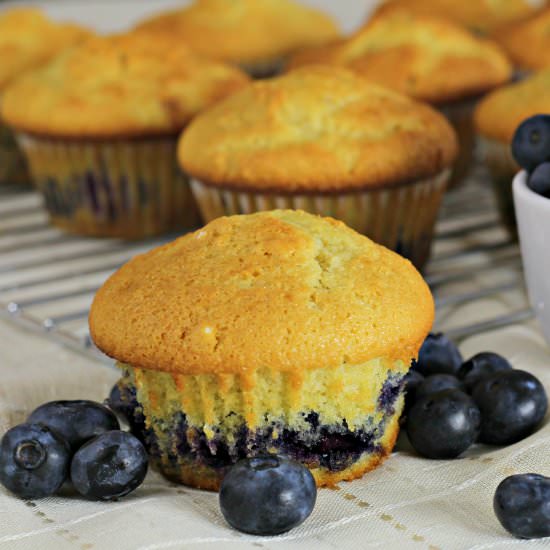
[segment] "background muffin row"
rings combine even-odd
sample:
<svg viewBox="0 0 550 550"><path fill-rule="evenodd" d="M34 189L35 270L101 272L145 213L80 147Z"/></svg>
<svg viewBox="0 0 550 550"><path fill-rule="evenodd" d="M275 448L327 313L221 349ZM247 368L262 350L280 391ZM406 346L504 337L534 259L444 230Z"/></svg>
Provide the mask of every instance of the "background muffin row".
<svg viewBox="0 0 550 550"><path fill-rule="evenodd" d="M191 123L180 142L180 164L194 178L192 189L205 222L219 215L287 206L335 216L411 258L421 266L427 257L435 217L456 153L455 136L444 120L428 107L376 86L380 85L433 105L453 122L460 140L460 161L454 168L454 182L461 180L469 166L473 144L472 107L480 96L512 79L513 66L495 42L475 35L451 20L413 14L412 4L405 9L390 2L355 34L342 39L335 24L325 15L294 3L270 0L227 2L200 0L192 6L145 21L127 35L112 37L85 36L82 44L58 55L55 59L14 78L2 95L2 119L17 131L38 188L44 193L53 223L66 230L89 235L137 238L197 224L197 212L186 178L175 163L178 134ZM242 68L255 75L282 69L308 65L288 76L252 84ZM415 208L405 216L401 203ZM319 64L343 67L322 69ZM375 148L381 155L368 155Z"/></svg>

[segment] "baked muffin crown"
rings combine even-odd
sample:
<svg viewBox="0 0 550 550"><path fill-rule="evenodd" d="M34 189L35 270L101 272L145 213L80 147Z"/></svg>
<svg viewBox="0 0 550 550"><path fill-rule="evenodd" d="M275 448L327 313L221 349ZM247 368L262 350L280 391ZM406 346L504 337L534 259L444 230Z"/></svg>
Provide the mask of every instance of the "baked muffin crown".
<svg viewBox="0 0 550 550"><path fill-rule="evenodd" d="M91 32L77 25L56 23L48 19L40 10L31 8L16 8L0 13L0 91L12 80L25 71L44 62L62 50L92 36Z"/></svg>
<svg viewBox="0 0 550 550"><path fill-rule="evenodd" d="M533 115L544 113L550 113L550 68L521 81L496 90L483 99L477 107L474 116L475 123L477 131L483 136L506 143L511 143L515 131L521 122Z"/></svg>
<svg viewBox="0 0 550 550"><path fill-rule="evenodd" d="M211 373L249 374L263 368L289 372L357 364L379 357L408 361L415 356L433 321L433 301L427 285L408 261L330 218L321 218L299 211L280 210L249 215L219 218L197 231L131 260L111 277L97 293L90 312L90 328L94 342L107 354L134 367L188 374Z"/></svg>
<svg viewBox="0 0 550 550"><path fill-rule="evenodd" d="M77 138L108 138L174 134L180 131L197 112L246 84L249 78L237 68L200 57L174 37L164 36L153 37L129 33L125 35L94 38L75 48L63 53L46 66L23 76L6 89L2 103L2 115L8 123L16 128L30 133L52 137Z"/></svg>
<svg viewBox="0 0 550 550"><path fill-rule="evenodd" d="M247 63L277 59L301 47L321 44L336 38L339 34L337 26L329 16L319 11L302 5L292 0L202 0L198 0L190 6L176 11L160 15L143 22L138 26L138 30L175 33L195 50L206 56L232 62Z"/></svg>
<svg viewBox="0 0 550 550"><path fill-rule="evenodd" d="M300 69L274 79L256 82L197 117L180 139L178 155L181 165L193 176L207 184L235 188L288 192L336 192L341 190L392 186L434 176L452 164L456 154L455 134L445 119L431 108L373 84L349 70L324 66L314 66Z"/></svg>
<svg viewBox="0 0 550 550"><path fill-rule="evenodd" d="M304 50L292 57L289 64L290 68L315 63L347 66L373 81L415 98L436 104L470 98L508 81L511 77L512 67L504 54L496 44L475 36L468 31L450 21L429 16L415 15L403 9L394 9L378 14L351 37L326 46Z"/></svg>
<svg viewBox="0 0 550 550"><path fill-rule="evenodd" d="M507 25L498 29L494 34L494 38L503 48L515 64L521 68L538 70L546 67L550 67L550 8L547 9L537 14L525 21L511 25Z"/></svg>
<svg viewBox="0 0 550 550"><path fill-rule="evenodd" d="M402 0L388 0L379 8L378 13L385 12L395 8L403 8L420 15L429 15L447 18L463 25L475 31L488 32L504 24L515 22L523 19L534 13L539 9L542 2L529 0Z"/></svg>

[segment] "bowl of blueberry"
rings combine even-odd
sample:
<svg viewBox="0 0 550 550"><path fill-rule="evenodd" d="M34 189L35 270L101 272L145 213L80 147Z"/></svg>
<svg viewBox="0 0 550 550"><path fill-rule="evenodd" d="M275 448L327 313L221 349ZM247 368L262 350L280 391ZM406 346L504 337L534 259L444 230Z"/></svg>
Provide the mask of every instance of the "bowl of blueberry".
<svg viewBox="0 0 550 550"><path fill-rule="evenodd" d="M540 322L546 340L550 343L550 279L547 274L550 268L550 115L537 115L524 121L517 129L512 144L512 152L516 160L523 170L516 175L513 184L513 191L520 243L525 275L530 301Z"/></svg>

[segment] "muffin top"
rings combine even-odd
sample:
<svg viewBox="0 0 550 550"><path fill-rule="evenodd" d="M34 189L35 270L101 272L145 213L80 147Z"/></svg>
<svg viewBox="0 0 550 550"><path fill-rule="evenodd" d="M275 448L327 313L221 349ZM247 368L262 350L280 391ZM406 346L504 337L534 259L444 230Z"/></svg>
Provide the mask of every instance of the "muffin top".
<svg viewBox="0 0 550 550"><path fill-rule="evenodd" d="M115 36L94 38L56 57L50 64L24 75L5 90L2 103L2 115L8 124L26 132L53 137L80 138L108 138L176 134L200 110L248 83L249 78L237 68L200 57L174 37L164 36L153 37L142 35L127 34Z"/></svg>
<svg viewBox="0 0 550 550"><path fill-rule="evenodd" d="M30 8L17 8L0 13L0 90L4 89L8 82L30 68L41 64L62 50L75 44L91 36L91 32L76 25L55 23L42 14L39 10Z"/></svg>
<svg viewBox="0 0 550 550"><path fill-rule="evenodd" d="M478 132L482 135L502 142L511 143L515 131L521 122L534 115L542 113L550 113L550 68L517 83L511 84L495 91L488 95L477 107L475 113L475 122Z"/></svg>
<svg viewBox="0 0 550 550"><path fill-rule="evenodd" d="M541 69L546 67L550 67L550 8L545 10L525 21L514 25L508 25L499 29L495 32L494 37L504 49L515 64L520 67L526 69Z"/></svg>
<svg viewBox="0 0 550 550"><path fill-rule="evenodd" d="M210 373L244 373L266 367L283 371L323 368L360 364L380 357L408 361L415 356L433 321L435 307L428 287L409 261L364 237L335 219L318 217L301 211L280 210L247 215L218 218L199 230L133 259L111 276L98 292L91 308L90 325L93 341L107 354L134 367L191 374Z"/></svg>
<svg viewBox="0 0 550 550"><path fill-rule="evenodd" d="M289 0L196 0L191 6L155 17L140 24L138 28L143 30L175 33L198 52L210 57L238 63L251 63L279 58L301 47L322 44L337 37L339 33L337 26L330 17L319 11Z"/></svg>
<svg viewBox="0 0 550 550"><path fill-rule="evenodd" d="M341 190L395 186L436 175L453 163L457 150L455 134L445 118L430 107L373 84L351 71L340 67L309 66L269 80L258 81L199 115L189 126L180 139L178 157L184 169L207 185L281 192L337 192Z"/></svg>
<svg viewBox="0 0 550 550"><path fill-rule="evenodd" d="M405 8L413 13L424 15L431 15L441 17L445 17L476 31L487 32L501 25L521 20L536 12L546 2L542 0L388 0L380 7L379 12L387 11L396 8Z"/></svg>
<svg viewBox="0 0 550 550"><path fill-rule="evenodd" d="M365 26L349 38L322 47L307 49L296 54L290 61L290 68L312 63L320 63L347 66L373 81L415 98L436 104L463 99L482 93L509 80L512 70L509 62L496 44L475 36L453 22L428 16L415 15L403 9L396 9L376 16Z"/></svg>

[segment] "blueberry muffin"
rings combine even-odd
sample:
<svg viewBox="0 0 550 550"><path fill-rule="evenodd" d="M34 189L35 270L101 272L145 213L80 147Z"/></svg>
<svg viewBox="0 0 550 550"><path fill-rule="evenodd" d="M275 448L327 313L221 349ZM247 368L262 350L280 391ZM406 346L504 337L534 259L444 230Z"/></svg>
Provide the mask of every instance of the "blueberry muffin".
<svg viewBox="0 0 550 550"><path fill-rule="evenodd" d="M512 25L508 25L497 30L494 34L494 38L506 52L519 70L526 71L539 70L545 68L550 67L550 7L525 21Z"/></svg>
<svg viewBox="0 0 550 550"><path fill-rule="evenodd" d="M19 141L27 157L36 186L42 192L53 223L64 230L84 235L141 238L197 223L197 211L185 176L181 174L176 161L177 135L197 112L247 84L249 78L237 68L199 57L178 41L170 37L150 37L129 34L91 39L59 56L46 66L25 74L5 90L2 106L2 118L17 132Z"/></svg>
<svg viewBox="0 0 550 550"><path fill-rule="evenodd" d="M199 488L217 489L227 467L242 458L275 453L300 461L310 468L319 486L359 477L382 461L391 451L396 438L403 401L403 378L433 322L434 306L428 286L409 262L331 218L320 218L301 211L279 210L248 215L219 218L199 230L131 260L110 278L97 293L90 312L91 337L100 349L117 360L127 374L125 384L137 396L139 418L145 417L145 439L155 465L170 478Z"/></svg>
<svg viewBox="0 0 550 550"><path fill-rule="evenodd" d="M452 180L457 183L466 175L472 160L474 137L472 122L473 103L482 94L508 81L511 76L512 69L506 57L495 44L475 36L452 22L427 16L414 15L404 10L395 9L376 16L366 25L350 37L328 46L308 49L296 54L290 61L289 68L318 63L349 67L372 81L435 106L447 116L457 130L460 146L460 153Z"/></svg>
<svg viewBox="0 0 550 550"><path fill-rule="evenodd" d="M395 8L403 8L413 13L421 15L429 15L448 18L476 32L487 33L505 24L517 22L528 17L539 10L546 2L541 0L416 0L388 0L379 8L379 12L386 12Z"/></svg>
<svg viewBox="0 0 550 550"><path fill-rule="evenodd" d="M454 132L442 115L427 106L373 84L355 73L341 67L311 66L268 80L258 81L198 116L181 136L178 155L181 166L191 175L193 191L205 220L210 220L223 215L244 214L277 208L303 209L313 213L335 217L362 233L408 257L418 266L422 266L428 257L435 219L457 149Z"/></svg>
<svg viewBox="0 0 550 550"><path fill-rule="evenodd" d="M27 70L45 63L49 59L61 51L91 36L90 32L76 25L55 23L51 21L38 10L30 8L18 8L5 11L0 13L0 101L1 104L3 91L9 83ZM27 183L30 179L23 154L18 148L13 133L0 119L0 183Z"/></svg>
<svg viewBox="0 0 550 550"><path fill-rule="evenodd" d="M512 155L510 146L516 129L525 119L537 114L550 114L550 68L530 76L522 81L506 86L488 95L478 106L475 113L475 125L480 138L481 150L490 172L502 220L512 236L517 237L516 224L512 192L512 181L519 168Z"/></svg>
<svg viewBox="0 0 550 550"><path fill-rule="evenodd" d="M274 73L280 68L282 60L289 54L302 47L319 45L337 38L339 34L337 26L330 17L319 11L290 0L196 0L192 5L176 11L158 15L137 25L140 31L165 32L174 33L199 53L212 58L238 64L254 76L266 76Z"/></svg>

